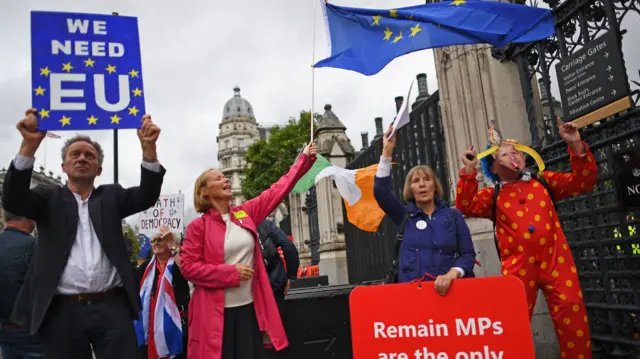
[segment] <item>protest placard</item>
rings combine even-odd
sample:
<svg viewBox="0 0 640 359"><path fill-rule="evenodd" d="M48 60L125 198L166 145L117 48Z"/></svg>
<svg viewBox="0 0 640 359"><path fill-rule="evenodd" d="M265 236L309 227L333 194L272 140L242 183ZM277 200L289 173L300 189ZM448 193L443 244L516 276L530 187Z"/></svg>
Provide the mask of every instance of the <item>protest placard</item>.
<svg viewBox="0 0 640 359"><path fill-rule="evenodd" d="M149 240L159 233L162 226L167 226L174 235L174 239L178 240L178 236L182 235L184 231L184 195L181 193L175 194L161 195L154 206L140 213L139 224L140 257L145 257L150 247Z"/></svg>
<svg viewBox="0 0 640 359"><path fill-rule="evenodd" d="M32 106L36 109L40 130L83 130L106 129L139 128L145 108L137 17L73 13L33 11L31 15L32 91Z"/></svg>
<svg viewBox="0 0 640 359"><path fill-rule="evenodd" d="M520 280L511 276L455 280L446 296L441 296L435 291L433 282L428 282L356 287L350 295L350 307L353 353L353 359L534 359L535 355L524 287Z"/></svg>

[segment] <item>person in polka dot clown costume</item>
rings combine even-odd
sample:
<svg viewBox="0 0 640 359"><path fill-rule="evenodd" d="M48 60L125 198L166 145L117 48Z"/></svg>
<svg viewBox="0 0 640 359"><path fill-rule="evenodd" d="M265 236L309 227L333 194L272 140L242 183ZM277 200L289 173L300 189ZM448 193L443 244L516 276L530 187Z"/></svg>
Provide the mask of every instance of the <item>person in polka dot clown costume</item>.
<svg viewBox="0 0 640 359"><path fill-rule="evenodd" d="M539 288L544 292L559 340L562 358L577 359L588 359L592 357L589 326L575 263L562 228L553 202L592 190L597 181L597 164L588 146L582 139L575 124L563 122L558 118L559 134L567 145L570 158L571 172L566 173L545 171L543 161L534 150L511 139L503 139L492 121L489 131L490 144L487 150L477 155L471 145L463 157L464 168L460 170L457 188L456 206L465 216L491 219L495 222L497 244L501 260L502 273L520 278L526 287L529 315L531 319ZM478 158L482 160L483 174L496 185L478 191L477 168ZM530 154L537 162L539 173L525 169L525 157L523 152Z"/></svg>

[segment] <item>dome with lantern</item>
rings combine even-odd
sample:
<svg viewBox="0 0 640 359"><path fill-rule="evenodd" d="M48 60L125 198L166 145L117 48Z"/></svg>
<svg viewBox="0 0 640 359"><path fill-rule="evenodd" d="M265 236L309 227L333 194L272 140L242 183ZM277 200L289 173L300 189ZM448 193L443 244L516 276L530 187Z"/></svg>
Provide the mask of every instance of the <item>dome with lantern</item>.
<svg viewBox="0 0 640 359"><path fill-rule="evenodd" d="M250 103L240 95L240 87L236 85L233 90L234 92L234 96L226 102L223 111L223 120L233 116L245 116L249 117L254 118L254 114L253 109Z"/></svg>

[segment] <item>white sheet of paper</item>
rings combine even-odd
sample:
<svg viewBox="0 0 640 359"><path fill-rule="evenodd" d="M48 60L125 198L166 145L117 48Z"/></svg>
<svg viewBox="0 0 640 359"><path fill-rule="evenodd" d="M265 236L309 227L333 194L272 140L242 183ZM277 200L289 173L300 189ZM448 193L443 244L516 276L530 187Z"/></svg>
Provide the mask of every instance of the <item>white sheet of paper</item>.
<svg viewBox="0 0 640 359"><path fill-rule="evenodd" d="M392 131L390 132L389 137L393 135L398 129L410 122L410 113L409 104L411 97L411 91L415 81L415 78L411 83L408 92L407 96L404 100L398 113L393 123Z"/></svg>

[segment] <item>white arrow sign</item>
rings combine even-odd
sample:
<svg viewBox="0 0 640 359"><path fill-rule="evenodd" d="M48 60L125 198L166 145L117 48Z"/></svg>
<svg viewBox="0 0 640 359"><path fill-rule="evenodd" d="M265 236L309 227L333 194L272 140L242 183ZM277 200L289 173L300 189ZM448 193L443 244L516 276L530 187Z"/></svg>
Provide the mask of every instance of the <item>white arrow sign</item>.
<svg viewBox="0 0 640 359"><path fill-rule="evenodd" d="M608 78L611 82L612 81L614 77L611 75L610 74Z"/></svg>
<svg viewBox="0 0 640 359"><path fill-rule="evenodd" d="M606 58L610 57L609 56L608 52L605 52L604 57Z"/></svg>
<svg viewBox="0 0 640 359"><path fill-rule="evenodd" d="M612 90L611 94L614 96L616 95L616 90L614 90L616 89Z"/></svg>
<svg viewBox="0 0 640 359"><path fill-rule="evenodd" d="M611 68L610 64L607 68L608 69L606 70L610 72L612 68Z"/></svg>

